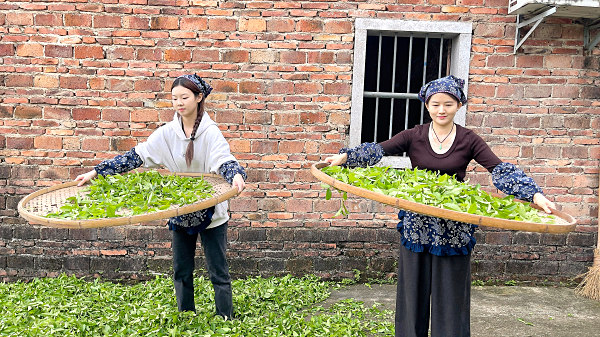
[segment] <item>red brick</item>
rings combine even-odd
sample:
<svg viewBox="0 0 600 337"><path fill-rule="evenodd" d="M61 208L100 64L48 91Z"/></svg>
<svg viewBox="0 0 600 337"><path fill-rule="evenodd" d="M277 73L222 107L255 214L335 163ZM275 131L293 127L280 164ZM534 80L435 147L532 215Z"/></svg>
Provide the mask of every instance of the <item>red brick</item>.
<svg viewBox="0 0 600 337"><path fill-rule="evenodd" d="M150 29L159 30L171 30L178 29L179 27L179 18L177 17L153 17L150 21Z"/></svg>
<svg viewBox="0 0 600 337"><path fill-rule="evenodd" d="M293 182L294 180L295 172L291 170L271 170L269 173L269 181L273 183L288 182Z"/></svg>
<svg viewBox="0 0 600 337"><path fill-rule="evenodd" d="M278 151L278 142L274 141L259 140L255 141L251 141L251 153L260 154L266 154L277 153Z"/></svg>
<svg viewBox="0 0 600 337"><path fill-rule="evenodd" d="M228 142L231 148L231 151L235 153L235 152L250 153L251 147L251 143L249 140L239 139L230 139L232 140L228 140Z"/></svg>
<svg viewBox="0 0 600 337"><path fill-rule="evenodd" d="M199 62L217 62L219 61L220 53L218 50L194 50L192 56L192 61Z"/></svg>
<svg viewBox="0 0 600 337"><path fill-rule="evenodd" d="M11 137L7 137L6 140L6 145L7 149L33 149L34 139L30 137L21 137L15 138Z"/></svg>
<svg viewBox="0 0 600 337"><path fill-rule="evenodd" d="M6 15L5 21L6 25L17 25L30 26L34 24L34 19L33 14L29 13L18 12L14 12L10 11L12 12L7 12Z"/></svg>
<svg viewBox="0 0 600 337"><path fill-rule="evenodd" d="M323 22L319 20L299 20L296 24L296 31L299 32L322 32L323 30Z"/></svg>
<svg viewBox="0 0 600 337"><path fill-rule="evenodd" d="M493 85L471 83L469 86L469 96L488 97L494 97L495 95L495 86Z"/></svg>
<svg viewBox="0 0 600 337"><path fill-rule="evenodd" d="M491 68L500 67L513 67L515 62L515 58L514 55L491 55L487 57L487 66Z"/></svg>
<svg viewBox="0 0 600 337"><path fill-rule="evenodd" d="M135 81L134 86L134 90L137 91L153 91L155 92L162 91L162 84L160 80L156 80L151 79L147 80L141 80Z"/></svg>
<svg viewBox="0 0 600 337"><path fill-rule="evenodd" d="M73 14L67 13L64 17L64 25L66 26L87 27L91 27L92 23L92 16L87 14Z"/></svg>
<svg viewBox="0 0 600 337"><path fill-rule="evenodd" d="M14 112L14 117L17 118L30 119L41 118L42 116L42 108L38 106L22 105L17 105Z"/></svg>
<svg viewBox="0 0 600 337"><path fill-rule="evenodd" d="M516 61L516 66L520 68L539 68L543 67L544 56L540 55L518 55Z"/></svg>
<svg viewBox="0 0 600 337"><path fill-rule="evenodd" d="M552 40L561 38L562 34L562 29L561 25L549 24L543 24L538 26L532 35L533 38L541 40Z"/></svg>
<svg viewBox="0 0 600 337"><path fill-rule="evenodd" d="M191 52L190 50L182 49L168 49L164 51L164 60L166 61L181 62L190 61L191 59Z"/></svg>
<svg viewBox="0 0 600 337"><path fill-rule="evenodd" d="M45 48L45 56L50 57L67 58L71 58L73 55L73 47L69 46L53 45L46 45Z"/></svg>
<svg viewBox="0 0 600 337"><path fill-rule="evenodd" d="M535 158L549 158L551 159L560 158L561 153L561 149L559 147L545 146L536 146L534 149L534 154Z"/></svg>
<svg viewBox="0 0 600 337"><path fill-rule="evenodd" d="M547 55L544 60L545 62L545 67L550 68L548 69L561 68L571 68L571 65L573 61L573 57L572 56L564 55Z"/></svg>
<svg viewBox="0 0 600 337"><path fill-rule="evenodd" d="M134 122L158 122L159 120L158 111L155 109L141 109L139 110L135 110L131 112L131 121Z"/></svg>
<svg viewBox="0 0 600 337"><path fill-rule="evenodd" d="M303 153L304 151L304 146L305 142L303 141L297 141L293 140L295 141L281 141L279 145L279 152L282 153Z"/></svg>
<svg viewBox="0 0 600 337"><path fill-rule="evenodd" d="M33 43L24 43L26 44L17 45L16 51L18 56L25 57L42 57L44 54L43 47L41 44Z"/></svg>
<svg viewBox="0 0 600 337"><path fill-rule="evenodd" d="M34 146L35 148L44 149L62 149L63 142L61 137L51 136L39 136L34 138Z"/></svg>
<svg viewBox="0 0 600 337"><path fill-rule="evenodd" d="M573 159L578 158L584 159L589 158L589 147L587 146L569 146L562 149L562 157L565 158Z"/></svg>
<svg viewBox="0 0 600 337"><path fill-rule="evenodd" d="M272 32L293 32L295 29L295 24L293 20L289 19L275 19L267 21L267 31Z"/></svg>
<svg viewBox="0 0 600 337"><path fill-rule="evenodd" d="M118 109L105 109L103 110L102 111L102 120L107 121L129 121L130 119L130 113L128 110Z"/></svg>
<svg viewBox="0 0 600 337"><path fill-rule="evenodd" d="M580 97L580 87L576 86L564 86L558 85L560 86L554 86L552 92L552 97L557 98L576 98Z"/></svg>
<svg viewBox="0 0 600 337"><path fill-rule="evenodd" d="M104 58L104 54L103 47L99 46L76 46L75 49L75 53L74 55L76 59L85 59L87 58L102 59Z"/></svg>
<svg viewBox="0 0 600 337"><path fill-rule="evenodd" d="M114 138L110 140L111 144L111 151L128 151L137 145L137 141L135 139L127 138Z"/></svg>
<svg viewBox="0 0 600 337"><path fill-rule="evenodd" d="M158 61L162 60L162 50L154 49L137 49L137 59L142 60L149 60Z"/></svg>
<svg viewBox="0 0 600 337"><path fill-rule="evenodd" d="M297 126L299 123L299 114L297 113L280 113L275 115L274 114L273 123L275 125L288 125Z"/></svg>
<svg viewBox="0 0 600 337"><path fill-rule="evenodd" d="M62 15L58 14L36 14L35 17L35 25L42 26L62 26L63 24L63 20Z"/></svg>
<svg viewBox="0 0 600 337"><path fill-rule="evenodd" d="M146 30L150 28L150 18L131 16L125 16L122 20L122 28L133 29Z"/></svg>
<svg viewBox="0 0 600 337"><path fill-rule="evenodd" d="M108 151L110 148L109 139L105 138L84 138L81 145L81 149L87 151Z"/></svg>
<svg viewBox="0 0 600 337"><path fill-rule="evenodd" d="M233 212L254 212L258 210L258 200L254 199L248 199L236 198L231 200L230 205L230 211Z"/></svg>
<svg viewBox="0 0 600 337"><path fill-rule="evenodd" d="M0 44L0 56L13 56L15 53L15 49L13 44Z"/></svg>
<svg viewBox="0 0 600 337"><path fill-rule="evenodd" d="M47 106L43 108L43 115L44 119L59 119L63 120L70 119L71 117L71 113L69 109L62 108L50 106Z"/></svg>
<svg viewBox="0 0 600 337"><path fill-rule="evenodd" d="M339 34L343 34L352 33L353 29L353 23L349 21L345 20L343 21L330 21L325 23L325 29L324 29L326 33Z"/></svg>
<svg viewBox="0 0 600 337"><path fill-rule="evenodd" d="M198 31L202 31L207 30L208 26L208 21L206 18L198 17L194 17L190 18L181 18L180 29L183 30Z"/></svg>
<svg viewBox="0 0 600 337"><path fill-rule="evenodd" d="M292 94L294 91L294 86L293 82L289 81L286 81L282 82L273 82L270 87L269 93L274 94Z"/></svg>
<svg viewBox="0 0 600 337"><path fill-rule="evenodd" d="M474 37L505 37L505 25L495 24L488 24L478 23L475 27L474 33Z"/></svg>
<svg viewBox="0 0 600 337"><path fill-rule="evenodd" d="M524 90L524 97L529 98L542 98L551 97L552 93L552 87L550 86L541 86L537 85L539 86L526 86Z"/></svg>
<svg viewBox="0 0 600 337"><path fill-rule="evenodd" d="M93 17L93 27L96 28L120 28L122 27L121 22L121 16L98 15Z"/></svg>
<svg viewBox="0 0 600 337"><path fill-rule="evenodd" d="M581 90L581 98L588 99L600 99L600 87L596 86L583 86Z"/></svg>
<svg viewBox="0 0 600 337"><path fill-rule="evenodd" d="M100 120L100 110L96 108L75 108L73 110L72 109L73 119L78 120Z"/></svg>
<svg viewBox="0 0 600 337"><path fill-rule="evenodd" d="M511 99L520 98L518 99L523 98L524 87L523 89L523 87L519 85L510 84L508 85L499 85L497 88L497 93L496 97L501 98L513 98Z"/></svg>
<svg viewBox="0 0 600 337"><path fill-rule="evenodd" d="M93 89L100 90L105 88L105 82L103 78L99 78L95 77L97 78L90 78L89 81L89 85L91 89Z"/></svg>
<svg viewBox="0 0 600 337"><path fill-rule="evenodd" d="M323 93L327 94L340 95L348 95L350 94L352 89L350 84L348 83L327 83L324 85L324 89Z"/></svg>
<svg viewBox="0 0 600 337"><path fill-rule="evenodd" d="M208 26L209 30L220 31L220 32L231 31L236 31L237 29L237 20L231 19L215 18L213 19L209 19Z"/></svg>
<svg viewBox="0 0 600 337"><path fill-rule="evenodd" d="M286 203L286 211L290 212L299 213L309 213L313 211L313 204L311 199L300 199L290 198Z"/></svg>
<svg viewBox="0 0 600 337"><path fill-rule="evenodd" d="M250 55L249 51L243 50L233 50L229 51L226 51L222 53L222 61L228 63L244 63L248 62Z"/></svg>
<svg viewBox="0 0 600 337"><path fill-rule="evenodd" d="M134 89L134 84L132 80L116 79L117 78L113 79L110 79L106 84L106 88L111 91L124 92L130 91Z"/></svg>
<svg viewBox="0 0 600 337"><path fill-rule="evenodd" d="M265 84L261 82L251 81L241 81L239 85L239 92L242 93L254 93L261 94L265 92Z"/></svg>
<svg viewBox="0 0 600 337"><path fill-rule="evenodd" d="M309 52L308 55L308 63L324 64L328 64L335 63L335 54L332 52Z"/></svg>
<svg viewBox="0 0 600 337"><path fill-rule="evenodd" d="M314 94L318 94L322 92L322 85L319 83L312 82L309 82L305 83L296 83L294 87L294 93L298 94L307 95Z"/></svg>
<svg viewBox="0 0 600 337"><path fill-rule="evenodd" d="M32 76L28 75L7 75L5 78L5 85L8 87L29 87L33 85L33 80Z"/></svg>
<svg viewBox="0 0 600 337"><path fill-rule="evenodd" d="M0 105L0 118L9 118L13 117L13 112L14 108L12 106Z"/></svg>
<svg viewBox="0 0 600 337"><path fill-rule="evenodd" d="M60 86L61 88L72 89L86 89L87 87L87 80L85 77L65 76L61 76L60 79Z"/></svg>
<svg viewBox="0 0 600 337"><path fill-rule="evenodd" d="M254 18L249 18L251 19L240 20L240 26L239 30L241 31L256 32L263 32L267 30L267 25L266 20L262 19Z"/></svg>
<svg viewBox="0 0 600 337"><path fill-rule="evenodd" d="M307 54L306 52L294 51L284 51L280 53L280 62L290 64L297 64L306 63L307 58Z"/></svg>
<svg viewBox="0 0 600 337"><path fill-rule="evenodd" d="M131 60L135 58L135 49L130 47L119 47L107 50L107 58L110 59L116 60L118 59Z"/></svg>
<svg viewBox="0 0 600 337"><path fill-rule="evenodd" d="M34 87L53 88L57 88L59 85L59 81L58 77L54 76L38 75L34 77Z"/></svg>

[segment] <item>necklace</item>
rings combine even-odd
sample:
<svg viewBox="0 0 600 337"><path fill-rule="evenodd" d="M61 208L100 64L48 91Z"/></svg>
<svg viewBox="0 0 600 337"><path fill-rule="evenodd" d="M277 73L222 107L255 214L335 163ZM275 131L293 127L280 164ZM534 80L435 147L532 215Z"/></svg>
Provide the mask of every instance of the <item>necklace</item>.
<svg viewBox="0 0 600 337"><path fill-rule="evenodd" d="M439 150L442 150L442 143L452 134L454 127L454 122L451 129L451 130L441 142L435 131L432 124L431 123L431 128L436 138L440 145Z"/></svg>

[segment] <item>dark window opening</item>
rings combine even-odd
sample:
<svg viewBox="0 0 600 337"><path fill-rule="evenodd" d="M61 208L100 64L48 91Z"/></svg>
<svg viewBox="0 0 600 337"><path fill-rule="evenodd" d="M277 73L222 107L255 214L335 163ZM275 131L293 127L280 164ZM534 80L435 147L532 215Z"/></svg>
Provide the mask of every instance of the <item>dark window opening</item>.
<svg viewBox="0 0 600 337"><path fill-rule="evenodd" d="M451 37L444 38L441 34L421 36L397 36L371 31L367 37L365 68L364 92L362 119L361 142L380 142L388 139L399 132L430 121L428 113L416 96L423 84L449 74L449 61L451 46Z"/></svg>

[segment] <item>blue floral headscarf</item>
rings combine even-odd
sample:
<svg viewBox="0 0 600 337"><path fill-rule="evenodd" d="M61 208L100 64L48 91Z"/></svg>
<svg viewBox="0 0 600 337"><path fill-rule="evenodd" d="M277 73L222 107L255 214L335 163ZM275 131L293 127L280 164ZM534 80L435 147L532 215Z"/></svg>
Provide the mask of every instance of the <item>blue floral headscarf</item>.
<svg viewBox="0 0 600 337"><path fill-rule="evenodd" d="M203 94L205 98L209 95L213 88L199 76L195 74L186 74L188 75L184 75L177 77L180 78L184 78L189 80L194 83Z"/></svg>
<svg viewBox="0 0 600 337"><path fill-rule="evenodd" d="M445 77L432 81L424 85L421 89L418 95L419 99L423 102L426 103L431 96L437 93L446 93L451 95L455 97L458 101L464 105L468 101L463 91L465 81L452 75L450 75Z"/></svg>

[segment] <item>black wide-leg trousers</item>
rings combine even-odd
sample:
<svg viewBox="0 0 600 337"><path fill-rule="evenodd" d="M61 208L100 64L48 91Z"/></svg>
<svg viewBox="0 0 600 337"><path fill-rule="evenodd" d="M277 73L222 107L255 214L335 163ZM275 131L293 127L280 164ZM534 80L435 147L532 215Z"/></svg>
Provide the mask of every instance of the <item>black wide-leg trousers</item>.
<svg viewBox="0 0 600 337"><path fill-rule="evenodd" d="M226 258L227 234L227 230L228 224L226 223L217 227L205 230L200 233L201 241L209 275L211 281L215 292L215 299L216 313L224 317L231 318L233 313L231 279ZM179 311L195 311L193 277L193 273L195 266L194 258L198 234L191 235L183 231L172 231L172 237L173 260L174 276L174 283L178 307Z"/></svg>
<svg viewBox="0 0 600 337"><path fill-rule="evenodd" d="M470 295L471 283L470 254L465 256L437 256L426 252L416 253L401 246L399 256L398 281L396 302L395 337L428 337L429 319L431 313L431 337L470 337Z"/></svg>

